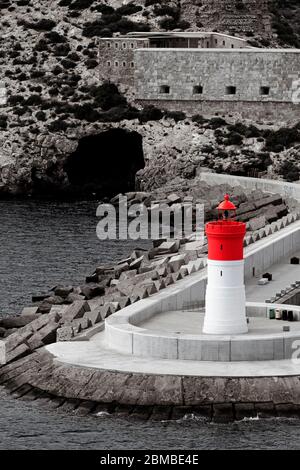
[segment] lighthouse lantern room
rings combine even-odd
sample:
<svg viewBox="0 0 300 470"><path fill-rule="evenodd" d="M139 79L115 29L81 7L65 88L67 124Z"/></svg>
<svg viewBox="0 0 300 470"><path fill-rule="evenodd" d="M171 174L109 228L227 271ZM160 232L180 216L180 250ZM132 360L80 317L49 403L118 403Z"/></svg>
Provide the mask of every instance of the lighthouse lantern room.
<svg viewBox="0 0 300 470"><path fill-rule="evenodd" d="M243 243L246 231L246 223L235 221L236 211L236 206L230 201L230 197L226 194L223 201L218 207L218 211L219 217L217 221L210 222L206 224L206 233L208 241L208 282L206 292L205 313L203 333L216 335L237 334L246 333L248 330L246 318L246 306L244 278L244 268Z"/></svg>

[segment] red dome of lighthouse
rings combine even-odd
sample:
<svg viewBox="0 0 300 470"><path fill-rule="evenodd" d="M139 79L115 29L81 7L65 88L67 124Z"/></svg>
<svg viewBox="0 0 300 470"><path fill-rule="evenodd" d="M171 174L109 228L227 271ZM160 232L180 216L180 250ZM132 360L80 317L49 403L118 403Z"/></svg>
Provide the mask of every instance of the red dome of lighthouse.
<svg viewBox="0 0 300 470"><path fill-rule="evenodd" d="M217 209L219 210L223 210L223 211L227 210L228 211L232 210L236 210L236 206L230 201L230 197L227 193L224 197L224 201L220 203Z"/></svg>
<svg viewBox="0 0 300 470"><path fill-rule="evenodd" d="M236 207L230 200L230 196L226 194L223 202L220 203L217 209L222 213L223 218L217 221L206 223L206 233L208 241L208 259L220 261L234 261L243 259L243 242L246 231L246 223L240 222L230 219L230 211L235 211Z"/></svg>

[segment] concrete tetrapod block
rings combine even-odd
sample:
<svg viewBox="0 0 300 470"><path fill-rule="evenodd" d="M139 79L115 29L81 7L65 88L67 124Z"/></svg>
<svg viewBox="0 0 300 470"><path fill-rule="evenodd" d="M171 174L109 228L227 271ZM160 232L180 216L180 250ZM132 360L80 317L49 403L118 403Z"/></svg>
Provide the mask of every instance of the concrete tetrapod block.
<svg viewBox="0 0 300 470"><path fill-rule="evenodd" d="M266 238L266 233L264 228L263 228L258 231L260 239L264 238L265 236Z"/></svg>
<svg viewBox="0 0 300 470"><path fill-rule="evenodd" d="M187 243L182 248L186 251L196 251L200 250L203 246L203 245L202 241L195 241Z"/></svg>
<svg viewBox="0 0 300 470"><path fill-rule="evenodd" d="M121 273L119 280L120 281L126 280L134 277L137 275L137 269L133 269L129 271L125 271Z"/></svg>
<svg viewBox="0 0 300 470"><path fill-rule="evenodd" d="M71 321L78 318L82 318L84 314L86 311L90 311L90 309L89 305L87 301L79 301L79 300L72 303L67 310L63 315L63 321Z"/></svg>
<svg viewBox="0 0 300 470"><path fill-rule="evenodd" d="M165 285L166 287L170 285L174 284L174 281L171 275L169 273L166 277L165 281Z"/></svg>
<svg viewBox="0 0 300 470"><path fill-rule="evenodd" d="M169 272L166 266L163 267L159 269L158 270L158 275L161 277L166 277L169 273Z"/></svg>
<svg viewBox="0 0 300 470"><path fill-rule="evenodd" d="M141 286L144 288L146 288L149 295L149 296L154 294L158 292L158 290L154 282L148 282L150 283L146 283Z"/></svg>
<svg viewBox="0 0 300 470"><path fill-rule="evenodd" d="M259 216L261 217L257 217L250 220L249 225L250 230L253 231L261 229L266 226L266 217L264 216Z"/></svg>
<svg viewBox="0 0 300 470"><path fill-rule="evenodd" d="M21 331L17 331L8 336L9 337L5 340L5 344L7 353L9 353L24 343L33 335L33 331L29 326L22 328L22 333Z"/></svg>
<svg viewBox="0 0 300 470"><path fill-rule="evenodd" d="M131 303L130 298L125 296L126 297L121 298L118 300L120 308L121 309L122 309L130 305Z"/></svg>
<svg viewBox="0 0 300 470"><path fill-rule="evenodd" d="M285 216L282 218L283 226L285 227L289 224L287 216Z"/></svg>
<svg viewBox="0 0 300 470"><path fill-rule="evenodd" d="M70 341L74 336L74 330L73 326L63 326L57 330L57 342L59 342Z"/></svg>
<svg viewBox="0 0 300 470"><path fill-rule="evenodd" d="M273 222L271 225L272 234L273 233L275 233L279 230L277 222Z"/></svg>
<svg viewBox="0 0 300 470"><path fill-rule="evenodd" d="M50 344L51 343L56 342L56 332L59 326L57 322L49 321L47 325L46 325L37 332L31 337L27 340L27 343L32 350L33 350L42 345Z"/></svg>
<svg viewBox="0 0 300 470"><path fill-rule="evenodd" d="M156 269L166 268L167 265L169 261L169 257L164 256L161 258L155 258L155 260L152 264L155 270Z"/></svg>
<svg viewBox="0 0 300 470"><path fill-rule="evenodd" d="M192 261L191 260L188 264L187 266L186 264L189 274L192 274L196 272L197 270L194 262Z"/></svg>
<svg viewBox="0 0 300 470"><path fill-rule="evenodd" d="M89 312L87 312L85 313L83 318L85 318L92 324L90 325L94 325L97 323L102 321L102 317L101 314L100 309L96 309Z"/></svg>
<svg viewBox="0 0 300 470"><path fill-rule="evenodd" d="M300 219L300 213L299 212L295 212L293 213L294 215L294 221L296 221Z"/></svg>
<svg viewBox="0 0 300 470"><path fill-rule="evenodd" d="M285 225L284 224L283 219L281 219L277 221L277 226L279 230L283 229Z"/></svg>
<svg viewBox="0 0 300 470"><path fill-rule="evenodd" d="M179 269L181 270L179 271L182 277L182 278L188 276L189 274L187 267L183 266ZM173 280L174 283L173 275L171 275L171 276Z"/></svg>
<svg viewBox="0 0 300 470"><path fill-rule="evenodd" d="M172 241L170 242L163 242L158 248L158 252L161 253L174 253L179 249L179 245L176 241Z"/></svg>
<svg viewBox="0 0 300 470"><path fill-rule="evenodd" d="M29 315L30 316L36 314L38 310L38 307L27 307L23 308L23 309L21 313L21 316L25 316Z"/></svg>
<svg viewBox="0 0 300 470"><path fill-rule="evenodd" d="M185 263L185 255L181 254L180 255L174 256L170 259L169 264L169 265L172 269L174 273L179 271L182 265L183 266Z"/></svg>
<svg viewBox="0 0 300 470"><path fill-rule="evenodd" d="M273 233L272 230L271 226L269 225L265 228L266 236L272 235L271 234Z"/></svg>
<svg viewBox="0 0 300 470"><path fill-rule="evenodd" d="M244 247L245 247L251 244L252 240L252 237L249 235L245 237L244 242Z"/></svg>
<svg viewBox="0 0 300 470"><path fill-rule="evenodd" d="M259 240L260 240L260 237L258 232L254 232L252 235L252 236L254 243Z"/></svg>
<svg viewBox="0 0 300 470"><path fill-rule="evenodd" d="M23 343L21 344L20 344L14 349L9 352L6 352L6 363L8 363L12 361L17 359L17 358L21 357L30 352L30 347Z"/></svg>
<svg viewBox="0 0 300 470"><path fill-rule="evenodd" d="M203 269L204 266L203 259L201 258L196 259L198 260L192 261L192 262L194 266L196 271L200 271L198 270Z"/></svg>

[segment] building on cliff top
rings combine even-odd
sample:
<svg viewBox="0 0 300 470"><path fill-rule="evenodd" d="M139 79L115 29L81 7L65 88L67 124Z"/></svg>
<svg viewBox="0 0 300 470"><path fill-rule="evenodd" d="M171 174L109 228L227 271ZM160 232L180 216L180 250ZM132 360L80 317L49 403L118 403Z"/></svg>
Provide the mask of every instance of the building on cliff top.
<svg viewBox="0 0 300 470"><path fill-rule="evenodd" d="M137 104L144 105L154 105L160 108L175 111L184 111L189 115L201 114L206 115L220 115L237 114L242 117L254 119L282 120L286 121L300 119L300 109L298 96L300 95L300 49L267 49L251 47L245 39L213 32L196 32L184 33L180 32L146 33L131 33L123 37L100 38L99 46L100 79L128 86L134 93Z"/></svg>

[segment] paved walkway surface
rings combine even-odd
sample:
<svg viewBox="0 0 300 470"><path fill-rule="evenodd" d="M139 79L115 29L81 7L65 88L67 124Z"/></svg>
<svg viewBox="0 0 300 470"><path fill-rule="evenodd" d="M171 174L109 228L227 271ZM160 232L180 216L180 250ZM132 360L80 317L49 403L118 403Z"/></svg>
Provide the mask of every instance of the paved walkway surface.
<svg viewBox="0 0 300 470"><path fill-rule="evenodd" d="M255 277L251 279L246 281L246 297L247 301L252 302L264 302L272 297L275 297L276 293L288 287L296 281L300 281L300 265L294 265L290 264L291 255L281 262L273 265L267 271L273 275L273 280L264 286L259 286L258 281L262 276ZM298 252L294 255L300 258L300 252Z"/></svg>
<svg viewBox="0 0 300 470"><path fill-rule="evenodd" d="M202 334L204 318L204 313L200 313L196 311L173 311L161 313L154 316L148 320L141 323L138 326L144 329L155 331L155 333L188 334L193 335ZM292 322L272 320L266 318L252 317L251 316L249 324L249 332L245 335L239 335L240 338L248 337L254 335L283 334L283 326L290 326L290 332L300 332L300 322ZM209 335L205 335L206 339Z"/></svg>
<svg viewBox="0 0 300 470"><path fill-rule="evenodd" d="M237 362L226 363L222 362L183 361L177 360L148 359L129 355L120 354L107 348L104 339L104 333L103 332L94 336L91 341L71 342L62 342L51 344L45 348L56 357L58 361L78 366L114 371L161 375L177 375L192 376L215 377L258 377L281 376L291 376L300 375L300 359L298 364L294 363L290 360L275 361Z"/></svg>

